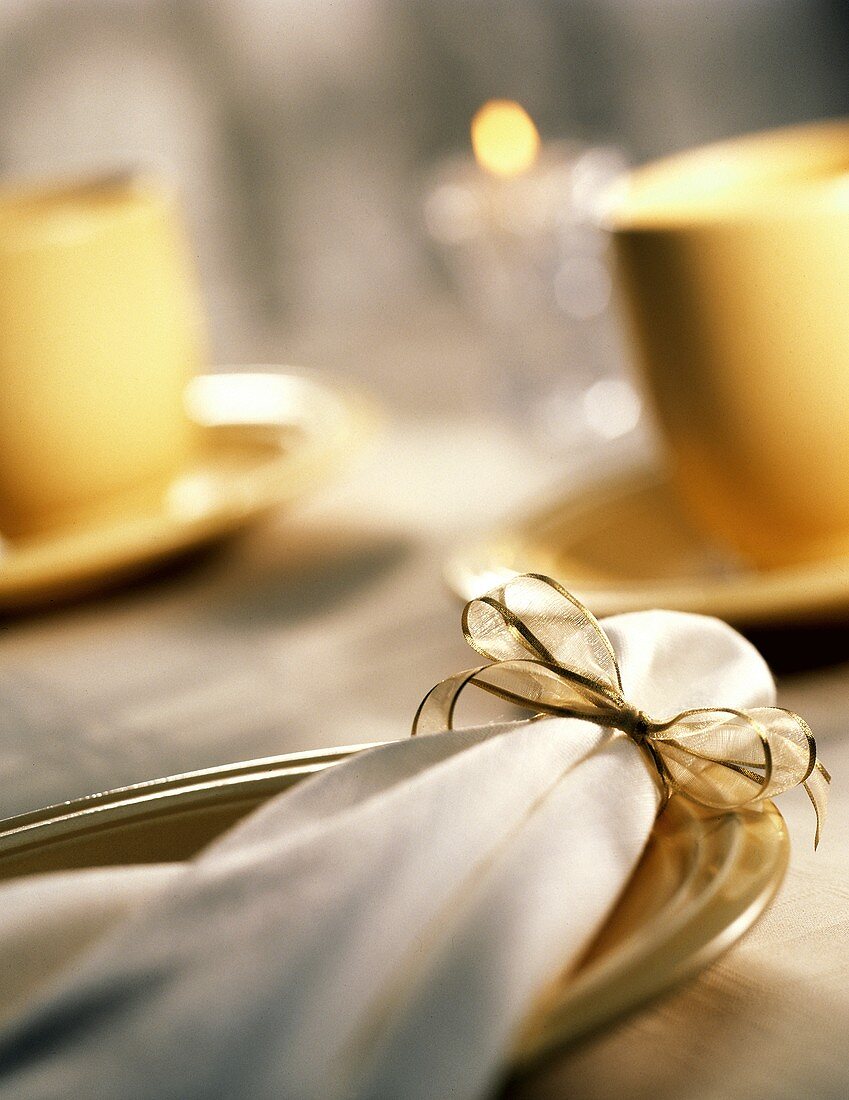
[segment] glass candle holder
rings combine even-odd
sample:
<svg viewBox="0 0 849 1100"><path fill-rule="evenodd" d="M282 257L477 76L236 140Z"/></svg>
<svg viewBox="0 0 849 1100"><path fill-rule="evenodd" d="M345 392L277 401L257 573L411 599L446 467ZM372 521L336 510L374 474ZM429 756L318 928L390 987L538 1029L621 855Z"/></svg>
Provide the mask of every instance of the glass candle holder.
<svg viewBox="0 0 849 1100"><path fill-rule="evenodd" d="M490 171L470 157L449 160L436 171L423 203L427 231L443 259L462 306L487 343L492 366L491 388L496 410L546 451L570 451L627 435L635 429L642 413L639 398L627 375L623 342L614 309L608 235L603 227L604 195L628 165L624 156L617 148L560 142L544 145L532 162L513 174Z"/></svg>

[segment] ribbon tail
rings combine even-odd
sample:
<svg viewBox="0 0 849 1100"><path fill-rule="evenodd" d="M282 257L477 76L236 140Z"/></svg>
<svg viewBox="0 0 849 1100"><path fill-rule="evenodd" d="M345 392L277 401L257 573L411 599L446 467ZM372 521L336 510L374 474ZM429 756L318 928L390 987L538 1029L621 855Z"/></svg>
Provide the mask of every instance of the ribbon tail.
<svg viewBox="0 0 849 1100"><path fill-rule="evenodd" d="M803 784L804 789L814 808L816 819L814 846L815 850L819 843L826 815L828 786L831 777L821 763L817 762L809 777Z"/></svg>

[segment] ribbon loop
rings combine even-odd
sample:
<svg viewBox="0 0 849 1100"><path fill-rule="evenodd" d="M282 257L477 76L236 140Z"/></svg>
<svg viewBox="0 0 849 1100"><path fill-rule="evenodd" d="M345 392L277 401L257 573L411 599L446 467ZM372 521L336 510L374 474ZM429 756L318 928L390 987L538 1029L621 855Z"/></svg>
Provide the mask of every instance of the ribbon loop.
<svg viewBox="0 0 849 1100"><path fill-rule="evenodd" d="M817 817L815 847L819 842L826 806L829 775L817 758L816 743L808 725L797 714L778 708L695 708L659 722L631 704L623 695L620 669L611 642L593 615L557 582L536 573L513 577L501 586L467 604L463 614L463 631L470 646L493 662L452 676L436 685L422 700L411 733L430 733L452 728L456 703L466 687L474 686L539 715L556 715L586 720L621 731L647 749L668 792L677 791L708 807L729 810L751 805L801 784L809 796Z"/></svg>
<svg viewBox="0 0 849 1100"><path fill-rule="evenodd" d="M530 658L560 670L577 672L585 679L609 691L621 694L621 678L618 664L611 644L593 616L579 601L555 581L537 574L524 574L510 579L483 597L470 601L464 610L462 623L466 641L478 652L495 662L513 659Z"/></svg>

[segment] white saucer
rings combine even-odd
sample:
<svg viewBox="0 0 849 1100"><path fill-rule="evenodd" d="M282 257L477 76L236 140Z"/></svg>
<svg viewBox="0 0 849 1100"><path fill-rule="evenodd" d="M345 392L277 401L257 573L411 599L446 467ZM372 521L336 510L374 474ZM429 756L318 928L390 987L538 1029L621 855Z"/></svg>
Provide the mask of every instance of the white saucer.
<svg viewBox="0 0 849 1100"><path fill-rule="evenodd" d="M298 374L276 373L269 368L259 371L212 374L197 377L185 392L188 413L201 427L202 441L199 454L149 506L132 505L127 512L18 540L3 542L0 548L0 610L17 610L87 593L145 571L159 562L230 534L265 513L306 493L343 466L355 449L373 430L375 414L364 400L324 381Z"/></svg>
<svg viewBox="0 0 849 1100"><path fill-rule="evenodd" d="M748 568L705 541L683 514L668 483L661 472L643 469L623 472L597 484L567 493L532 515L499 529L457 553L445 568L448 585L466 601L480 595L516 573L534 572L554 576L576 594L598 617L628 611L664 608L714 615L741 626L764 626L845 617L849 611L849 558L835 558L795 566L766 569Z"/></svg>

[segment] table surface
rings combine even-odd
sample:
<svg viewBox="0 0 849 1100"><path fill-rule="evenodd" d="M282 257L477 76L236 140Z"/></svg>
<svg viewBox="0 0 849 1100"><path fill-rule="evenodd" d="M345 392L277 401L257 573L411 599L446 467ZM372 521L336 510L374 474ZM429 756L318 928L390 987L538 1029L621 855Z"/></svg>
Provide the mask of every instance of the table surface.
<svg viewBox="0 0 849 1100"><path fill-rule="evenodd" d="M474 662L459 630L460 603L445 589L440 572L446 555L470 535L587 472L581 462L540 457L494 422L442 419L399 422L335 486L191 563L104 598L0 623L0 773L3 779L3 816L123 784L229 761L314 747L405 737L420 697L440 678ZM849 1024L849 853L846 848L849 796L841 779L849 762L849 740L844 729L849 697L848 631L838 627L803 638L793 635L767 639L782 662L824 648L837 663L781 676L779 701L809 719L834 779L830 819L819 852L812 853L812 815L803 795L795 791L782 802L794 840L791 870L778 900L750 935L689 986L508 1087L513 1099L617 1097L621 1100L686 1094L692 1098L849 1096L849 1063L843 1043Z"/></svg>

